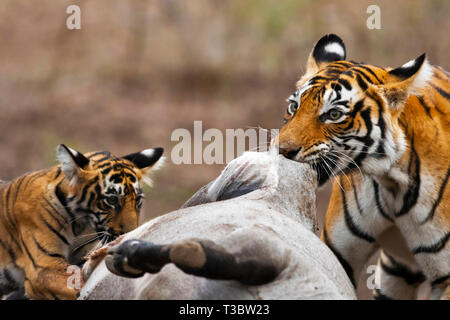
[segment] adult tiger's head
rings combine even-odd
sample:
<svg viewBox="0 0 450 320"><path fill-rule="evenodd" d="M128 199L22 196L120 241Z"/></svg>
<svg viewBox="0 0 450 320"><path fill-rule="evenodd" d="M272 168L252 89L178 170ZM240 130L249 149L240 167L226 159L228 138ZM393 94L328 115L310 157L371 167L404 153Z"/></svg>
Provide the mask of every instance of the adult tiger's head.
<svg viewBox="0 0 450 320"><path fill-rule="evenodd" d="M87 222L95 231L104 244L121 234L131 231L138 226L139 212L143 204L144 196L141 186L141 181L151 185L151 181L148 175L151 170L162 164L161 157L163 153L163 148L148 149L119 158L112 156L108 151L88 153L84 155L64 145L59 145L57 149L57 158L68 182L69 193L65 196L59 194L56 189L56 195L62 203L71 213L74 217L74 221L81 219ZM79 233L74 229L75 234Z"/></svg>
<svg viewBox="0 0 450 320"><path fill-rule="evenodd" d="M425 58L424 54L396 69L378 67L346 60L346 51L344 43L337 35L329 34L320 39L313 49L308 59L306 73L297 83L297 90L288 99L289 104L285 116L285 124L280 131L277 141L280 153L293 160L311 163L318 172L319 185L323 184L329 177L358 168L372 174L384 174L398 158L406 147L404 135L398 123L398 119L404 104L410 95L420 89L430 77L432 70Z"/></svg>

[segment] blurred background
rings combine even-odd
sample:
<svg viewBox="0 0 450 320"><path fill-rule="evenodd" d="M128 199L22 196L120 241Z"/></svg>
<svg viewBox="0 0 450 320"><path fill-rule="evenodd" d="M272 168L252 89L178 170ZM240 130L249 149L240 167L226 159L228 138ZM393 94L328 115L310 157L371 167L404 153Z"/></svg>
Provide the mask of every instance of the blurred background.
<svg viewBox="0 0 450 320"><path fill-rule="evenodd" d="M118 156L161 145L169 158L164 169L154 175L155 187L148 192L143 221L177 208L198 189L220 173L223 165L175 165L170 162L170 151L176 143L170 141L171 132L178 127L193 130L193 120L203 120L203 129L245 128L259 126L266 128L280 128L286 104L285 99L293 91L314 43L326 33L336 33L344 39L349 59L384 66L399 66L426 51L431 63L450 69L449 53L450 2L445 0L360 1L306 0L189 0L128 0L67 1L63 0L1 0L0 5L0 147L0 179L8 180L27 172L55 165L55 148L61 142L82 151L107 150ZM81 7L81 30L67 30L66 25L66 7L72 3ZM381 7L381 30L368 30L366 8L373 3ZM318 209L320 217L325 212L330 190L328 186L318 196Z"/></svg>

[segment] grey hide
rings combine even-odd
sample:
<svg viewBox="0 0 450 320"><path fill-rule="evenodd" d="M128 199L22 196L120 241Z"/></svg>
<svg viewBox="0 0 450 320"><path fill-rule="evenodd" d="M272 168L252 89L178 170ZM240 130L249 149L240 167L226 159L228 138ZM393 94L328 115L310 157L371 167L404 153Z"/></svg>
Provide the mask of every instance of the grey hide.
<svg viewBox="0 0 450 320"><path fill-rule="evenodd" d="M146 274L140 278L133 279L116 276L108 271L103 261L90 271L88 261L84 269L85 276L90 275L81 292L80 299L356 299L355 292L344 270L332 252L314 233L316 177L309 166L285 159L277 154L248 152L229 163L217 179L200 189L182 208L149 221L125 236L124 240L137 238L159 244L166 244L190 238L209 239L236 255L253 255L276 262L281 272L275 280L267 284L258 286L246 286L236 281L212 280L186 274L172 264L167 265L157 274Z"/></svg>

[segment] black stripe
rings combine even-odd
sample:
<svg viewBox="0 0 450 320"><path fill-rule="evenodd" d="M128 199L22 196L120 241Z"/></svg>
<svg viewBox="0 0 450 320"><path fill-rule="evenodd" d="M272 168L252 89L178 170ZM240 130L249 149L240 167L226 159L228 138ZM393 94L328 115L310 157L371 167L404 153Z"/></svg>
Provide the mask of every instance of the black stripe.
<svg viewBox="0 0 450 320"><path fill-rule="evenodd" d="M386 125L383 117L383 113L384 109L383 110L383 105L379 98L375 96L368 93L365 94L369 95L367 96L376 102L378 110L378 115L379 117L378 122L377 124L380 129L381 133L381 138L384 139L385 137Z"/></svg>
<svg viewBox="0 0 450 320"><path fill-rule="evenodd" d="M365 74L362 70L357 69L357 67L352 69L356 72L354 73L361 75L366 81L367 82L371 84L373 84L374 83L370 77Z"/></svg>
<svg viewBox="0 0 450 320"><path fill-rule="evenodd" d="M42 206L53 219L54 220L58 223L60 230L64 229L66 226L62 223L60 221L57 217L58 216L55 216L55 212L54 212L50 209L45 206ZM56 212L56 214L60 215L59 214L59 212Z"/></svg>
<svg viewBox="0 0 450 320"><path fill-rule="evenodd" d="M67 200L66 195L61 188L60 184L61 186L62 181L60 182L59 182L55 188L55 194L62 206L67 207Z"/></svg>
<svg viewBox="0 0 450 320"><path fill-rule="evenodd" d="M371 243L375 242L375 239L371 236L356 226L348 210L347 204L346 195L344 188L342 187L341 189L342 201L343 208L344 210L345 222L351 233L357 237ZM342 185L343 186L343 182L341 178L341 187Z"/></svg>
<svg viewBox="0 0 450 320"><path fill-rule="evenodd" d="M348 125L344 128L344 131L346 131L350 128L354 126L354 119L357 113L361 111L361 110L364 106L364 99L362 99L355 103L353 109L348 116L351 120Z"/></svg>
<svg viewBox="0 0 450 320"><path fill-rule="evenodd" d="M48 228L62 241L67 245L69 245L69 243L65 237L61 234L52 226L41 216L41 219Z"/></svg>
<svg viewBox="0 0 450 320"><path fill-rule="evenodd" d="M97 237L92 238L94 239L87 240L84 244L79 246L71 253L74 256L75 255L87 245L88 245L96 241L100 241L101 240Z"/></svg>
<svg viewBox="0 0 450 320"><path fill-rule="evenodd" d="M88 159L90 159L98 155L103 155L109 157L110 157L111 153L110 155L110 152L106 151L98 151L100 152L96 152L88 156ZM100 162L99 160L98 162Z"/></svg>
<svg viewBox="0 0 450 320"><path fill-rule="evenodd" d="M358 84L362 90L362 91L366 91L368 87L366 83L361 77L358 73L354 74L356 75L356 79L358 83Z"/></svg>
<svg viewBox="0 0 450 320"><path fill-rule="evenodd" d="M54 190L56 196L61 205L63 206L72 221L75 218L73 214L68 206L68 201L70 201L74 198L68 199L67 200L66 196L61 188L61 185L62 181L56 185L56 186Z"/></svg>
<svg viewBox="0 0 450 320"><path fill-rule="evenodd" d="M58 166L57 171L54 178L52 179L55 180L59 177L62 172L61 167L59 167Z"/></svg>
<svg viewBox="0 0 450 320"><path fill-rule="evenodd" d="M43 197L43 198L47 205L63 219L66 224L70 223L69 222L59 211L58 209L54 207L53 203L52 203L45 197Z"/></svg>
<svg viewBox="0 0 450 320"><path fill-rule="evenodd" d="M354 178L352 174L351 177L351 187L352 187L355 200L355 202L356 204L360 215L363 215L363 211L360 204L358 199L358 195L354 184Z"/></svg>
<svg viewBox="0 0 450 320"><path fill-rule="evenodd" d="M3 214L0 214L0 218L2 221L5 228L4 228L9 235L9 237L14 241L10 241L10 243L12 243L20 250L19 244L18 244L15 233L13 233L13 231L6 225L10 224L9 222ZM11 253L10 254L11 256Z"/></svg>
<svg viewBox="0 0 450 320"><path fill-rule="evenodd" d="M426 219L420 224L422 224L432 219L433 219L435 212L441 201L447 184L449 179L450 173L450 166L447 171L446 177L444 179L441 185L439 192L438 197L434 203L432 208Z"/></svg>
<svg viewBox="0 0 450 320"><path fill-rule="evenodd" d="M425 281L426 279L425 275L420 271L414 272L405 265L397 261L391 256L385 253L388 258L391 265L385 264L381 258L381 266L384 271L390 275L404 279L407 284L411 285L421 283Z"/></svg>
<svg viewBox="0 0 450 320"><path fill-rule="evenodd" d="M331 64L338 65L342 65L344 67L350 67L354 66L355 63L348 61L336 61Z"/></svg>
<svg viewBox="0 0 450 320"><path fill-rule="evenodd" d="M15 204L17 200L17 198L19 194L20 188L22 183L25 178L25 176L23 176L17 180L17 184L15 186L15 194L13 202L13 204Z"/></svg>
<svg viewBox="0 0 450 320"><path fill-rule="evenodd" d="M433 206L430 211L430 212L425 220L419 224L423 224L433 219L435 213L437 208L441 202L442 198L444 195L445 188L447 185L448 179L450 175L450 166L447 170L447 174L445 176L444 181L443 179L440 189L439 187L439 192L438 196L436 200L433 204Z"/></svg>
<svg viewBox="0 0 450 320"><path fill-rule="evenodd" d="M447 275L440 277L436 279L431 282L431 286L433 287L443 283L449 279L450 279L450 274L447 274Z"/></svg>
<svg viewBox="0 0 450 320"><path fill-rule="evenodd" d="M22 245L23 249L24 248L27 255L31 261L35 269L36 268L43 268L39 265L38 265L32 256L28 248L25 244L22 238L23 237L20 237L20 241Z"/></svg>
<svg viewBox="0 0 450 320"><path fill-rule="evenodd" d="M27 182L25 183L24 188L25 189L27 188L30 183L46 174L48 172L46 171L37 171L39 172L30 173L28 176L29 178Z"/></svg>
<svg viewBox="0 0 450 320"><path fill-rule="evenodd" d="M422 96L416 96L420 103L423 108L429 117L432 118L430 111L430 107L427 105Z"/></svg>
<svg viewBox="0 0 450 320"><path fill-rule="evenodd" d="M91 193L89 198L88 200L87 207L90 208L91 208L92 204L92 203L95 199L95 193Z"/></svg>
<svg viewBox="0 0 450 320"><path fill-rule="evenodd" d="M348 81L342 78L340 78L336 80L338 81L338 82L343 85L346 89L346 90L351 91L352 89L352 87Z"/></svg>
<svg viewBox="0 0 450 320"><path fill-rule="evenodd" d="M11 214L10 205L9 206L10 200L11 191L12 187L12 183L10 183L7 188L6 191L5 201L6 217L12 229L17 231L18 230L17 225L15 220Z"/></svg>
<svg viewBox="0 0 450 320"><path fill-rule="evenodd" d="M102 162L106 160L110 159L110 156L104 156L106 157L102 157L102 158L95 161L99 162L97 163Z"/></svg>
<svg viewBox="0 0 450 320"><path fill-rule="evenodd" d="M330 79L331 78L320 76L316 76L312 78L308 81L309 86L310 85L312 85L316 83L316 82L323 81L329 81Z"/></svg>
<svg viewBox="0 0 450 320"><path fill-rule="evenodd" d="M408 168L408 175L411 179L408 189L403 198L403 205L399 212L395 214L398 217L403 215L409 212L412 207L414 207L417 202L419 195L421 179L420 178L420 160L415 149L414 144L414 136L411 141L411 151Z"/></svg>
<svg viewBox="0 0 450 320"><path fill-rule="evenodd" d="M420 246L413 249L413 254L426 253L436 253L443 249L450 238L450 232L449 232L437 242L435 244L428 246Z"/></svg>
<svg viewBox="0 0 450 320"><path fill-rule="evenodd" d="M432 83L431 82L431 86L443 97L448 100L450 100L450 93L447 92L441 88Z"/></svg>
<svg viewBox="0 0 450 320"><path fill-rule="evenodd" d="M356 157L353 162L349 163L343 172L348 172L360 165L363 160L368 156L368 148L375 142L370 136L373 126L371 122L370 113L370 109L364 109L360 114L364 121L367 131L366 136L362 137L352 135L343 137L345 143L346 142L352 139L354 139L358 141L363 143L364 145L360 153Z"/></svg>
<svg viewBox="0 0 450 320"><path fill-rule="evenodd" d="M46 255L49 256L57 258L60 258L66 260L66 258L62 255L58 253L56 253L50 252L43 247L34 237L33 235L32 237L38 249Z"/></svg>
<svg viewBox="0 0 450 320"><path fill-rule="evenodd" d="M111 161L107 161L101 164L98 164L96 167L96 169L101 169L107 166L110 166L111 165Z"/></svg>
<svg viewBox="0 0 450 320"><path fill-rule="evenodd" d="M384 210L382 205L379 193L379 187L378 183L374 180L373 181L372 179L375 196L376 205L378 210L383 217L392 222L393 220Z"/></svg>
<svg viewBox="0 0 450 320"><path fill-rule="evenodd" d="M344 70L341 68L334 68L328 67L325 72L327 73L325 74L329 76L333 76L340 75Z"/></svg>
<svg viewBox="0 0 450 320"><path fill-rule="evenodd" d="M378 84L381 84L382 82L372 70L368 67L364 65L358 65L358 67L362 68L367 71L374 77L375 77L378 82Z"/></svg>
<svg viewBox="0 0 450 320"><path fill-rule="evenodd" d="M15 254L11 247L6 245L0 238L0 246L9 254L10 258L14 261L16 260Z"/></svg>
<svg viewBox="0 0 450 320"><path fill-rule="evenodd" d="M97 183L98 179L98 176L96 176L96 177L87 183L83 188L80 200L77 201L77 205L79 205L83 203L86 198L86 195L88 190L93 184Z"/></svg>
<svg viewBox="0 0 450 320"><path fill-rule="evenodd" d="M346 273L354 287L356 287L356 283L355 281L352 267L350 265L343 257L334 247L329 240L329 239L326 228L324 225L323 231L324 241L325 243L330 249L334 254L340 263L343 267Z"/></svg>
<svg viewBox="0 0 450 320"><path fill-rule="evenodd" d="M313 167L317 174L318 180L318 185L321 186L326 182L327 182L330 176L326 169L325 170L326 166L324 163L320 162L319 163L315 163L314 162Z"/></svg>

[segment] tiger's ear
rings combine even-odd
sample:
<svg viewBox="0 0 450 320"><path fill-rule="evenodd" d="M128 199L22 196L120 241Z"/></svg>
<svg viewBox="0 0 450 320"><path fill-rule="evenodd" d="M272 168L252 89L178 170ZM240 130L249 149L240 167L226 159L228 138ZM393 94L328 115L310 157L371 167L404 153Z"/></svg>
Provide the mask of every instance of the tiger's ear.
<svg viewBox="0 0 450 320"><path fill-rule="evenodd" d="M131 162L139 169L140 169L143 174L143 179L147 184L151 185L151 181L147 174L151 171L159 169L163 165L164 159L162 156L164 149L162 148L151 148L145 150L122 157L122 158L127 160Z"/></svg>
<svg viewBox="0 0 450 320"><path fill-rule="evenodd" d="M86 170L89 164L89 160L84 155L77 151L68 147L63 144L59 144L57 148L57 160L60 162L62 170L68 179L72 182L79 176L82 170Z"/></svg>
<svg viewBox="0 0 450 320"><path fill-rule="evenodd" d="M306 66L307 74L314 74L325 66L329 63L334 61L345 60L346 56L346 50L344 42L341 38L334 34L329 34L324 36L317 42L309 56L308 61Z"/></svg>
<svg viewBox="0 0 450 320"><path fill-rule="evenodd" d="M398 109L403 105L411 94L415 94L419 89L423 87L433 74L432 68L426 59L426 55L424 54L415 59L410 61L399 67L388 72L384 84L377 87L380 87L382 96L386 99L388 106L392 109Z"/></svg>

